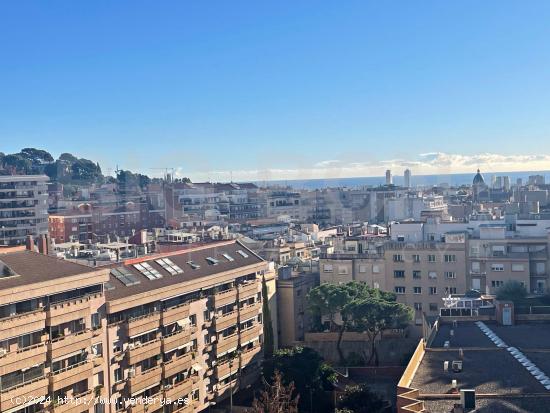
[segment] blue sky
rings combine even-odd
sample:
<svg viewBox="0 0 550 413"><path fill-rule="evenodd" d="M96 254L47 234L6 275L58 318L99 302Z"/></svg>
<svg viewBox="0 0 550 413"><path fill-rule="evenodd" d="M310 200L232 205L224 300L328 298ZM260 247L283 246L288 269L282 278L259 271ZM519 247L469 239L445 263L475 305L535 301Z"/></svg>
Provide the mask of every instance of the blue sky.
<svg viewBox="0 0 550 413"><path fill-rule="evenodd" d="M0 151L12 152L26 146L42 147L57 155L63 151L100 161L106 172L117 166L153 174L158 167L178 167L178 173L197 179L228 179L231 170L235 179L294 178L377 175L387 167L398 169L409 165L415 173L462 172L481 167L485 170L550 169L550 1L395 1L391 2L249 1L127 1L51 1L0 2Z"/></svg>

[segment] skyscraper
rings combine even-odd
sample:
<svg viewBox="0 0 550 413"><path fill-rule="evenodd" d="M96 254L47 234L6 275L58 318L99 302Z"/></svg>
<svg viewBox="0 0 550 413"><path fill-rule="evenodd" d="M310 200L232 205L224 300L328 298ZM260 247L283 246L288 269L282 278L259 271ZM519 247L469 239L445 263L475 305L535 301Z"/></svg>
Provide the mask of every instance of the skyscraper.
<svg viewBox="0 0 550 413"><path fill-rule="evenodd" d="M404 172L404 185L406 188L410 188L411 186L411 173L410 169L406 169Z"/></svg>
<svg viewBox="0 0 550 413"><path fill-rule="evenodd" d="M390 185L394 182L392 182L392 177L391 170L387 169L389 170L386 170L386 175L385 173L386 181L386 185Z"/></svg>

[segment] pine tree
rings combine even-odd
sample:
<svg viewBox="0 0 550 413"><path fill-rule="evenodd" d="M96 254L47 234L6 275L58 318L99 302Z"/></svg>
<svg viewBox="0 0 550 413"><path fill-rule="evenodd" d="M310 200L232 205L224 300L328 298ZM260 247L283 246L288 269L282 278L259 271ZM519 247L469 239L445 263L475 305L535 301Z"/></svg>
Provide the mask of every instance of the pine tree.
<svg viewBox="0 0 550 413"><path fill-rule="evenodd" d="M298 407L299 395L292 397L295 390L293 382L287 386L283 385L281 373L276 371L272 380L273 384L269 384L266 380L264 383L264 389L261 393L259 399L254 399L252 409L248 413L298 413Z"/></svg>

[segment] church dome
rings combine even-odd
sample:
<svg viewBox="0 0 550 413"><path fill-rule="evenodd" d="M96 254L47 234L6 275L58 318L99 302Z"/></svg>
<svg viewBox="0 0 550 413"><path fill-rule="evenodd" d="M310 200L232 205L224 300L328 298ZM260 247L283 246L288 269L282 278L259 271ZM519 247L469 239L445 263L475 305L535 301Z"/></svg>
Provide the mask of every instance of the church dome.
<svg viewBox="0 0 550 413"><path fill-rule="evenodd" d="M484 185L485 183L483 176L481 174L479 169L478 169L476 174L474 177L473 181L473 185Z"/></svg>

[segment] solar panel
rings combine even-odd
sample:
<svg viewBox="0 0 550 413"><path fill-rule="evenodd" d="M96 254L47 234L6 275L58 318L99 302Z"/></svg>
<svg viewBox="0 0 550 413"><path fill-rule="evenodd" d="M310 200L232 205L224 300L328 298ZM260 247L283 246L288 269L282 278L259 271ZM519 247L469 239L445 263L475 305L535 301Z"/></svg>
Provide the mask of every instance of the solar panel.
<svg viewBox="0 0 550 413"><path fill-rule="evenodd" d="M237 253L241 255L243 258L247 258L250 256L242 250L237 250Z"/></svg>
<svg viewBox="0 0 550 413"><path fill-rule="evenodd" d="M147 262L143 262L142 265L145 269L151 273L155 278L161 278L162 276L159 272L148 263Z"/></svg>
<svg viewBox="0 0 550 413"><path fill-rule="evenodd" d="M126 286L130 286L135 285L140 283L140 281L131 273L126 269L123 267L119 267L111 269L111 274L120 281Z"/></svg>
<svg viewBox="0 0 550 413"><path fill-rule="evenodd" d="M153 279L161 278L156 276L141 264L138 263L133 265L138 271L145 276L150 280L155 280Z"/></svg>
<svg viewBox="0 0 550 413"><path fill-rule="evenodd" d="M115 289L115 288L110 282L106 282L104 285L104 290L106 291L110 291Z"/></svg>
<svg viewBox="0 0 550 413"><path fill-rule="evenodd" d="M232 262L234 261L234 258L228 254L227 253L224 253L221 255L229 261Z"/></svg>
<svg viewBox="0 0 550 413"><path fill-rule="evenodd" d="M173 263L170 259L166 258L162 258L157 260L156 261L156 262L172 275L175 275L183 273L183 271L180 267Z"/></svg>

